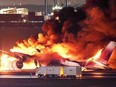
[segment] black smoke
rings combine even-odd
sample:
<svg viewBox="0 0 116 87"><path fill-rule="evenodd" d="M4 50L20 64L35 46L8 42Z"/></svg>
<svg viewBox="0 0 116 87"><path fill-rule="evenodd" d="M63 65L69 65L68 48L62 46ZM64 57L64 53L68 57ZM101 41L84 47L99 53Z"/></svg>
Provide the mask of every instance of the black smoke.
<svg viewBox="0 0 116 87"><path fill-rule="evenodd" d="M58 45L66 49L67 49L67 54L73 55L70 59L76 61L80 60L78 59L85 60L93 56L101 49L107 45L111 40L116 41L116 10L115 12L116 6L116 0L86 0L86 4L83 5L83 6L75 8L71 7L65 7L63 8L59 11L55 12L52 18L46 21L45 22L42 27L42 29L44 32L44 34L38 34L37 38L36 39L32 38L29 38L27 42L23 42L25 46L25 48L29 46L38 48L39 49L42 51L43 49L43 54L38 57L41 59L43 59L51 61L53 57L54 58L57 58L53 50L53 54L51 51L51 49ZM116 59L116 53L113 53L113 57L115 57ZM40 45L44 46L44 50L43 48L39 48ZM47 54L47 50L51 52ZM19 44L19 48L21 48Z"/></svg>

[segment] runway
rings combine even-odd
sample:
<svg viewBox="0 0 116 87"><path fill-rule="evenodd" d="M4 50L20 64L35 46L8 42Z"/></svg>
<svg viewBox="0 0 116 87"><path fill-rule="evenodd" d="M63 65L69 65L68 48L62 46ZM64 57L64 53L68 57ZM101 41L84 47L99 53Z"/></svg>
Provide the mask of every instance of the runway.
<svg viewBox="0 0 116 87"><path fill-rule="evenodd" d="M0 78L0 87L116 87L116 79L44 79L30 78L32 79L26 78L11 78L13 79L9 78Z"/></svg>
<svg viewBox="0 0 116 87"><path fill-rule="evenodd" d="M83 77L74 79L64 78L53 78L43 79L39 79L36 75L35 77L35 73L34 70L17 70L15 71L4 71L0 72L0 87L116 87L116 74L115 70L105 71L97 70L99 71L92 71L82 72L82 76Z"/></svg>

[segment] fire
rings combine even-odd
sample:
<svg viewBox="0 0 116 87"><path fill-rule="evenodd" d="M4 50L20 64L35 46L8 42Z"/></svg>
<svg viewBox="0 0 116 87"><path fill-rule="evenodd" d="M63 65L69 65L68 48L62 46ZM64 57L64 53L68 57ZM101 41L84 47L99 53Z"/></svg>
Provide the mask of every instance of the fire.
<svg viewBox="0 0 116 87"><path fill-rule="evenodd" d="M24 67L21 69L36 69L34 68L38 67L40 66L35 66L34 62L32 61L33 62L25 63L24 62Z"/></svg>
<svg viewBox="0 0 116 87"><path fill-rule="evenodd" d="M94 60L96 60L100 57L102 50L103 49L99 50L95 56L93 56Z"/></svg>
<svg viewBox="0 0 116 87"><path fill-rule="evenodd" d="M33 55L35 56L29 54L17 53L17 52L10 56L7 54L3 54L1 58L1 66L0 70L14 70L19 69L17 65L18 62L18 65L22 64L24 64L20 66L23 66L22 69L33 69L40 66L38 63L39 62L41 62L41 65L44 66L48 65L51 62L49 61L55 60L59 60L60 62L61 63L65 65L66 64L66 60L69 59L68 62L69 66L71 64L79 66L81 66L77 63L72 61L74 56L70 54L69 48L66 47L65 44L55 44L51 47L50 48L50 49L45 51L45 50L41 52L41 50L39 50L38 54ZM101 56L102 53L106 52L106 50L108 50L109 50L110 46L113 46L112 43L113 45L114 43L114 47L112 48L112 50L113 52L113 49L114 48L116 44L115 44L116 42L111 41L106 47L103 51L103 49L101 49L92 57L87 59L86 61L85 68L91 68L96 67L101 69L105 69L107 67L104 63L104 61L106 61L103 57L107 57L107 55L109 56L110 53L111 56L111 48L109 52L107 51L106 56L105 54L104 56L102 55L102 58L100 58ZM75 56L78 57L78 56L79 55ZM100 59L100 61L98 60ZM15 57L12 57L13 56Z"/></svg>
<svg viewBox="0 0 116 87"><path fill-rule="evenodd" d="M95 60L96 60L100 57L102 50L101 48L94 56L88 59L88 61Z"/></svg>
<svg viewBox="0 0 116 87"><path fill-rule="evenodd" d="M85 67L90 68L95 67L93 68L105 69L107 66L103 64L99 61L97 60L99 59L103 49L101 49L96 53L97 54L87 60Z"/></svg>
<svg viewBox="0 0 116 87"><path fill-rule="evenodd" d="M17 68L16 63L16 62L19 60L14 57L12 57L6 54L3 54L1 57L1 63L0 70L16 70L20 68ZM23 66L22 70L23 69L35 69L35 67L39 67L39 65L37 66L35 66L34 61L35 60L32 60L26 63L24 61Z"/></svg>
<svg viewBox="0 0 116 87"><path fill-rule="evenodd" d="M1 63L2 68L0 69L9 69L8 66L8 61L17 61L18 58L18 61L25 64L23 68L34 68L37 64L33 64L34 60L39 62L43 65L48 65L50 64L52 60L59 62L61 58L62 59L66 60L67 59L70 61L76 61L76 63L81 60L82 60L86 62L85 66L89 66L93 68L95 66L103 66L108 63L107 62L112 52L116 45L116 42L112 50L109 50L109 47L112 48L112 44L106 48L105 53L104 51L103 57L105 56L108 58L102 58L100 61L99 59L103 49L100 48L102 48L110 41L115 41L116 39L116 31L115 26L116 24L112 15L115 11L111 8L110 7L112 6L110 0L108 0L104 3L107 3L107 7L103 7L103 9L100 4L105 4L102 2L100 0L98 4L97 0L93 1L91 0L91 2L96 2L95 6L87 1L87 4L81 8L74 9L73 7L65 7L58 12L57 15L60 19L56 20L55 14L52 19L48 20L43 24L42 29L44 31L43 35L42 32L35 36L31 36L29 39L21 41L16 43L16 46L13 46L10 51L14 53L13 58L15 60L12 60L11 56L10 59L8 55L2 55L1 59L2 65ZM95 56L93 56L94 54L98 49L100 49ZM28 59L32 59L32 60L27 62ZM106 63L102 63L104 62L104 59ZM106 53L109 52L109 54Z"/></svg>
<svg viewBox="0 0 116 87"><path fill-rule="evenodd" d="M1 58L1 66L0 70L14 70L18 69L16 66L16 62L19 60L6 54L3 54ZM69 58L74 57L69 54L68 53L68 49L64 47L64 46L60 44L57 44L53 46L51 50L56 53L58 53L58 55L59 55L63 58L68 58L71 59ZM32 59L28 61L23 63L23 68L21 69L34 69L35 67L39 67L39 65L36 66L34 62L36 62ZM98 51L96 55L91 58L88 59L87 62L92 61L98 60L96 59L99 58L101 53L102 49ZM43 65L47 65L47 63L45 64L44 62ZM43 60L47 62L49 60ZM42 54L44 54L43 52ZM99 64L98 62L97 64Z"/></svg>
<svg viewBox="0 0 116 87"><path fill-rule="evenodd" d="M3 54L1 57L1 65L0 70L11 70L9 69L13 70L12 66L8 66L12 64L9 63L13 63L11 62L16 60L17 59L13 57L9 57L7 54Z"/></svg>
<svg viewBox="0 0 116 87"><path fill-rule="evenodd" d="M31 47L25 47L23 44L22 46L19 42L18 46L19 44L20 48L19 47L15 47L9 51L13 52L17 52L24 53L31 55L35 54L36 50L35 48ZM22 51L22 49L23 49L23 50Z"/></svg>
<svg viewBox="0 0 116 87"><path fill-rule="evenodd" d="M60 67L60 76L62 76L64 72L63 71L63 67Z"/></svg>
<svg viewBox="0 0 116 87"><path fill-rule="evenodd" d="M69 50L62 45L64 44L57 44L52 47L53 52L57 52L58 54L64 58L69 58L73 57L69 54L68 53Z"/></svg>

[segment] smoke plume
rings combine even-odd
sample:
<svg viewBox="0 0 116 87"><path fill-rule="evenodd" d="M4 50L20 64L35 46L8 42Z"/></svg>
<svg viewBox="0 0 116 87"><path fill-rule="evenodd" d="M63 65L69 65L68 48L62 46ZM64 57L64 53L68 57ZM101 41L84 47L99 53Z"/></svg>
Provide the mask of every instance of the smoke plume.
<svg viewBox="0 0 116 87"><path fill-rule="evenodd" d="M31 37L27 40L23 40L22 42L18 42L16 46L14 46L12 50L17 50L24 53L38 56L38 59L42 61L40 62L44 61L48 63L52 60L58 60L58 58L67 58L71 60L77 61L81 60L85 60L91 57L96 54L97 51L106 46L108 42L112 40L115 41L116 41L116 10L115 12L116 6L116 1L114 0L87 0L85 4L81 7L74 8L72 7L65 7L59 11L54 12L54 15L52 19L45 21L45 22L42 27L42 29L44 32L44 34L40 33L35 37ZM116 60L116 59L113 58L116 57L116 51L115 51L112 56L110 64L112 61L112 60ZM40 51L39 53L37 50L38 48ZM114 65L111 66L115 69ZM115 62L116 63L115 61L113 61L113 65L114 63Z"/></svg>

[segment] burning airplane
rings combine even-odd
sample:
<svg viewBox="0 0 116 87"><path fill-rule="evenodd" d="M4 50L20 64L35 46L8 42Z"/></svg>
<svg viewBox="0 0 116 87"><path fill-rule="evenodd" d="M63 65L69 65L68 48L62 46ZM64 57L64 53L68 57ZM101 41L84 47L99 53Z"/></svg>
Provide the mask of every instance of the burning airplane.
<svg viewBox="0 0 116 87"><path fill-rule="evenodd" d="M64 60L61 59L60 63L67 66L82 66L86 68L92 69L96 69L94 68L99 69L108 69L109 68L108 65L108 61L112 53L116 46L116 42L113 41L109 42L109 43L106 47L102 49L94 56L90 58L86 61L74 62L66 59Z"/></svg>
<svg viewBox="0 0 116 87"><path fill-rule="evenodd" d="M88 69L106 69L110 68L108 66L108 61L113 51L116 46L116 42L112 41L110 41L108 45L104 48L102 49L94 56L85 61L74 61L64 58L62 58L56 61L59 62L59 65L68 66L80 66L84 67ZM38 65L41 66L40 62L37 58L37 56L27 54L16 52L9 52L11 53L4 52L4 54L6 54L15 58L17 59L13 61L12 61L11 65L14 70L16 69L20 69L23 68L23 64L26 60L31 59L35 60L33 62L35 65L36 68ZM39 50L38 52L40 52Z"/></svg>
<svg viewBox="0 0 116 87"><path fill-rule="evenodd" d="M115 12L114 8L111 1L116 1L112 0L86 0L88 1L84 6L74 9L76 8L70 7L66 7L62 8L59 12L54 12L52 19L48 20L43 24L42 29L45 33L39 33L39 34L35 36L31 36L29 39L21 41L16 43L16 46L13 46L10 51L12 53L8 54L6 52L6 56L3 55L1 58L1 64L3 61L3 67L4 65L7 69L9 65L8 61L12 62L10 66L14 69L22 69L33 68L41 66L54 65L78 66L80 66L84 67L88 69L94 69L96 68L101 69L105 69L109 68L108 62L111 58L109 57L114 57L114 59L116 55L115 50L116 42L116 28L115 30L116 22L116 16L114 16ZM94 1L97 4L93 4ZM104 7L100 6L104 4ZM113 56L112 54L113 51Z"/></svg>

